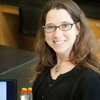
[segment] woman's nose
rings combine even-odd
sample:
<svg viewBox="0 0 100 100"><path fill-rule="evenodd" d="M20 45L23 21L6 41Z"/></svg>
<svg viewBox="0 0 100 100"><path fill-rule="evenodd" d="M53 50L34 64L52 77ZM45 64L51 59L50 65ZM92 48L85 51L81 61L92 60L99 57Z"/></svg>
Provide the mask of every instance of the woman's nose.
<svg viewBox="0 0 100 100"><path fill-rule="evenodd" d="M63 32L58 28L56 28L56 29L53 36L55 37L59 37L63 35Z"/></svg>

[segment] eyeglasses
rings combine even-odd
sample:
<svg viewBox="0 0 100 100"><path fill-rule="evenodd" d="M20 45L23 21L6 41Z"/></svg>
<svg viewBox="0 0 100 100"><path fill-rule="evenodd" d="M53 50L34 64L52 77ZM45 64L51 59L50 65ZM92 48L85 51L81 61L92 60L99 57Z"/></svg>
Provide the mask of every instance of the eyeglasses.
<svg viewBox="0 0 100 100"><path fill-rule="evenodd" d="M66 24L62 24L58 26L51 25L43 26L44 31L48 33L53 32L57 31L56 30L56 28L58 28L62 31L67 31L71 30L71 29L75 23L71 24L65 23Z"/></svg>

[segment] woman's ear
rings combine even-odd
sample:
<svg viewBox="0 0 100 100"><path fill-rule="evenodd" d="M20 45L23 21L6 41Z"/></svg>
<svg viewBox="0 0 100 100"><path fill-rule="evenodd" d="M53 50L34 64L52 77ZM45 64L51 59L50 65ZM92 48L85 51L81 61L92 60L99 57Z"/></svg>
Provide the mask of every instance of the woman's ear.
<svg viewBox="0 0 100 100"><path fill-rule="evenodd" d="M76 25L77 30L76 35L78 35L80 31L80 23L79 21Z"/></svg>

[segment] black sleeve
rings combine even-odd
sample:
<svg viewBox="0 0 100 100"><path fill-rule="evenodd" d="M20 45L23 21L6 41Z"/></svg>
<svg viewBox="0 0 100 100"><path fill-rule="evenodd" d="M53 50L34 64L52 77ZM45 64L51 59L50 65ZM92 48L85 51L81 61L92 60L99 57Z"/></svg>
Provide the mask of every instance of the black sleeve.
<svg viewBox="0 0 100 100"><path fill-rule="evenodd" d="M83 79L80 83L81 83L78 87L77 92L76 90L75 100L100 100L100 77L97 77L93 78L86 80Z"/></svg>

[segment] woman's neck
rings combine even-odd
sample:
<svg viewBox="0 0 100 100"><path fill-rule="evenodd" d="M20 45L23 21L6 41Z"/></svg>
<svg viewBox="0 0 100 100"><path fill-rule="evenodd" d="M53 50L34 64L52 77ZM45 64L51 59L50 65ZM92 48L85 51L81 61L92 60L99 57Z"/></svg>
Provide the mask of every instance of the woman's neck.
<svg viewBox="0 0 100 100"><path fill-rule="evenodd" d="M69 71L75 67L75 65L70 62L67 56L66 60L65 58L63 59L60 58L62 57L58 57L57 60L57 64L53 67L55 68L55 72L59 72L58 71L61 73L64 73Z"/></svg>
<svg viewBox="0 0 100 100"><path fill-rule="evenodd" d="M61 65L61 63L69 62L69 56L62 55L58 54L60 55L57 54L57 65Z"/></svg>
<svg viewBox="0 0 100 100"><path fill-rule="evenodd" d="M62 60L61 62L57 62L57 63L51 70L51 75L53 79L56 79L58 76L68 72L72 70L75 66L75 65L70 62L69 62Z"/></svg>

